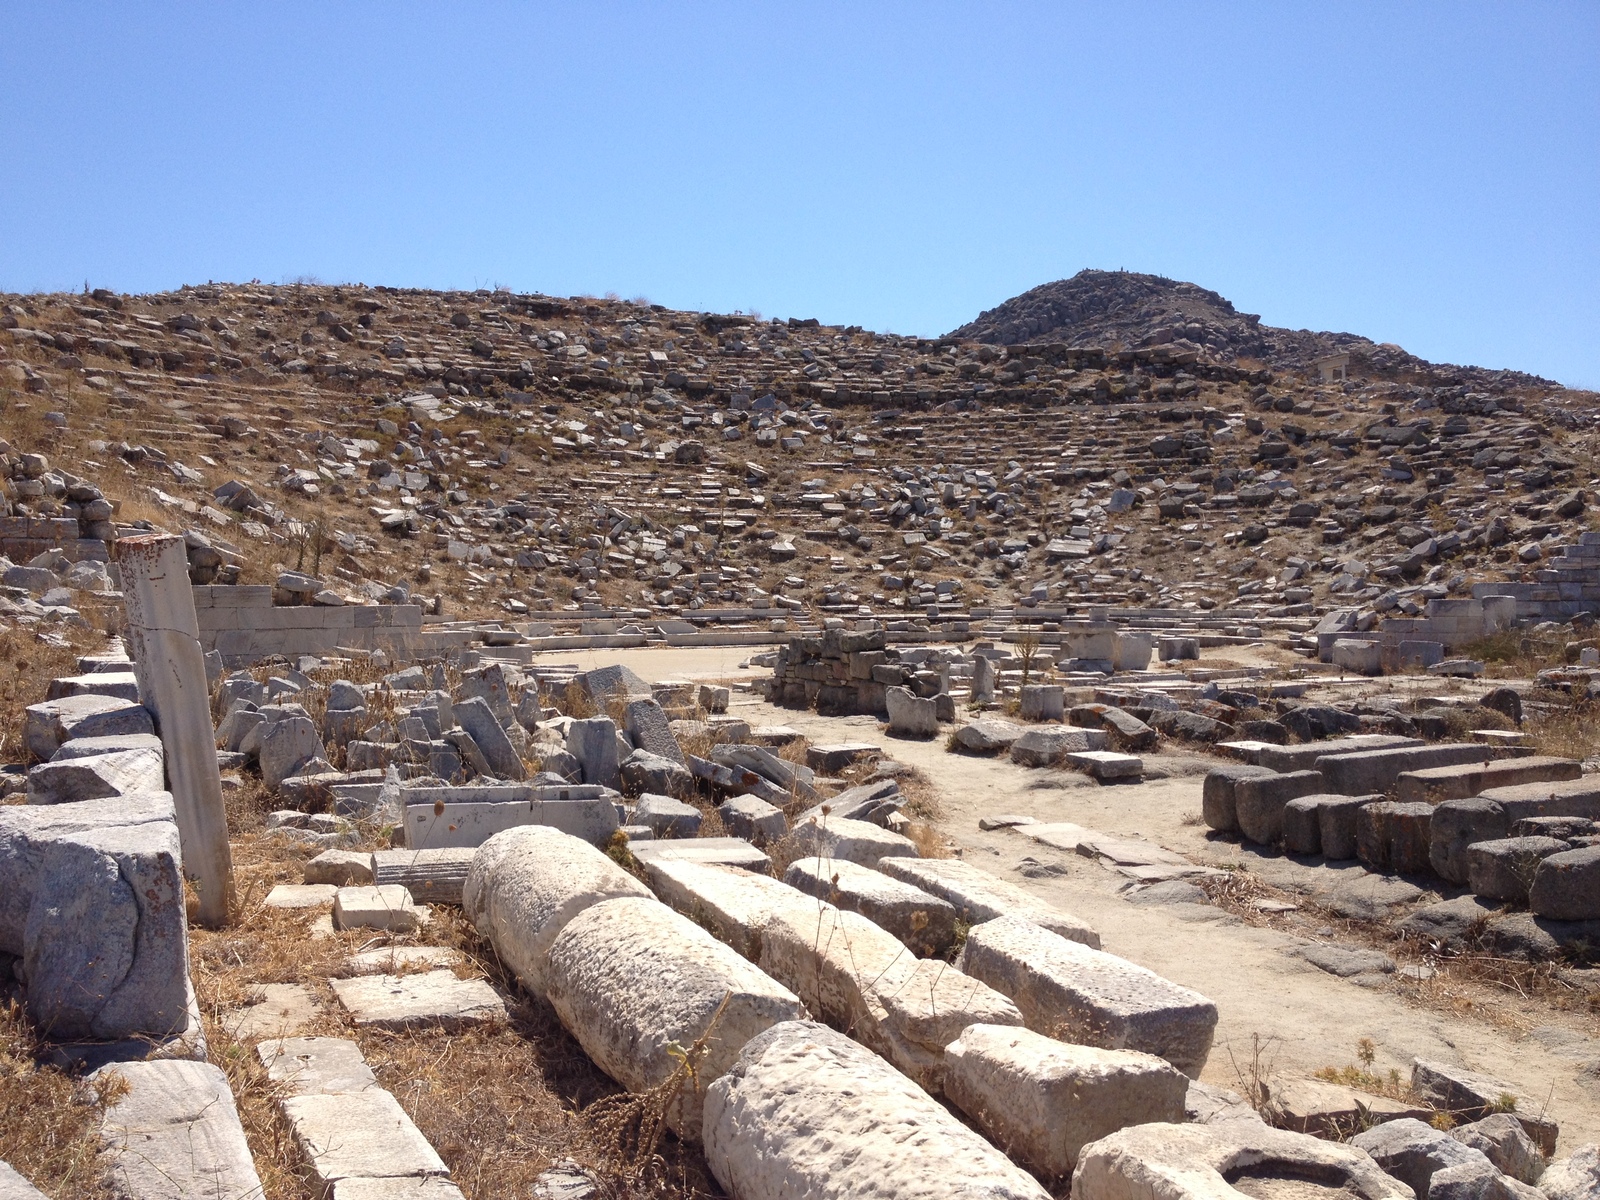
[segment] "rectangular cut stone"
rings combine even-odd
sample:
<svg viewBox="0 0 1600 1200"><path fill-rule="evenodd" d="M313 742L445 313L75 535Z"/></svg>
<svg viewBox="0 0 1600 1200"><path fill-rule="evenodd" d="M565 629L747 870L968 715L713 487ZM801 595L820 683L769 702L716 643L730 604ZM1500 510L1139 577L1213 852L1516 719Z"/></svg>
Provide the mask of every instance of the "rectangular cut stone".
<svg viewBox="0 0 1600 1200"><path fill-rule="evenodd" d="M1103 730L1082 728L1071 726L1044 726L1028 730L1010 746L1010 761L1022 766L1041 767L1060 764L1068 753L1103 750L1109 746L1109 735Z"/></svg>
<svg viewBox="0 0 1600 1200"><path fill-rule="evenodd" d="M806 1020L775 1026L746 1044L736 1068L711 1085L705 1104L704 1134L706 1163L725 1192L742 1200L843 1200L848 1197L872 1197L878 1200L927 1200L959 1196L964 1200L1047 1200L1048 1194L1035 1180L879 1056L839 1032Z"/></svg>
<svg viewBox="0 0 1600 1200"><path fill-rule="evenodd" d="M395 1099L384 1089L372 1089L363 1091L289 1096L279 1104L309 1165L312 1181L326 1192L343 1179L448 1175L447 1167Z"/></svg>
<svg viewBox="0 0 1600 1200"><path fill-rule="evenodd" d="M826 745L809 745L806 751L806 765L813 770L828 775L836 774L858 761L882 754L881 747L873 744L859 743L841 743Z"/></svg>
<svg viewBox="0 0 1600 1200"><path fill-rule="evenodd" d="M158 792L165 789L164 761L161 750L143 748L55 760L35 766L28 773L28 803L33 804L55 804L124 795L135 792Z"/></svg>
<svg viewBox="0 0 1600 1200"><path fill-rule="evenodd" d="M1282 812L1288 801L1299 796L1322 793L1329 790L1321 773L1312 769L1288 773L1246 778L1237 781L1234 791L1235 806L1239 829L1247 840L1261 845L1276 845L1283 837Z"/></svg>
<svg viewBox="0 0 1600 1200"><path fill-rule="evenodd" d="M334 897L333 922L336 929L344 930L366 928L404 933L413 932L420 922L409 891L400 884L339 887Z"/></svg>
<svg viewBox="0 0 1600 1200"><path fill-rule="evenodd" d="M340 1180L334 1184L330 1200L464 1200L463 1193L449 1180L438 1177L407 1177L403 1178L365 1178Z"/></svg>
<svg viewBox="0 0 1600 1200"><path fill-rule="evenodd" d="M357 1092L378 1088L376 1079L356 1043L346 1039L323 1037L289 1037L261 1041L257 1046L257 1055L272 1081L280 1084L294 1095Z"/></svg>
<svg viewBox="0 0 1600 1200"><path fill-rule="evenodd" d="M478 847L495 834L518 826L541 825L553 827L597 845L603 843L619 826L615 805L610 799L534 800L452 803L441 795L440 801L406 804L406 848L415 849ZM407 789L408 799L431 789ZM445 808L441 814L436 808L441 800Z"/></svg>
<svg viewBox="0 0 1600 1200"><path fill-rule="evenodd" d="M1600 818L1600 777L1587 776L1577 779L1544 783L1534 783L1488 789L1477 798L1497 804L1510 824L1532 816L1575 816L1593 819Z"/></svg>
<svg viewBox="0 0 1600 1200"><path fill-rule="evenodd" d="M492 987L482 979L460 980L448 969L401 975L367 975L329 981L340 1002L358 1026L398 1031L432 1028L454 1032L476 1024L506 1020L506 1006Z"/></svg>
<svg viewBox="0 0 1600 1200"><path fill-rule="evenodd" d="M1338 754L1362 752L1374 750L1424 746L1422 739L1390 735L1375 735L1357 735L1291 746L1270 746L1261 750L1258 759L1259 765L1280 773L1312 769L1317 758Z"/></svg>
<svg viewBox="0 0 1600 1200"><path fill-rule="evenodd" d="M869 822L829 816L821 819L800 820L791 831L791 839L809 855L852 862L869 867L876 866L882 859L896 857L916 857L920 854L914 842L904 836Z"/></svg>
<svg viewBox="0 0 1600 1200"><path fill-rule="evenodd" d="M951 1103L969 1115L988 1137L1044 1176L1061 1180L1070 1175L1083 1146L1128 1126L1156 1122L1183 1123L1189 1078L1164 1060L1151 1054L1063 1043L1026 1028L978 1025L968 1027L946 1050L946 1094Z"/></svg>
<svg viewBox="0 0 1600 1200"><path fill-rule="evenodd" d="M1091 777L1100 780L1137 779L1141 777L1143 766L1142 759L1136 756L1107 751L1086 751L1069 753L1064 757L1067 765L1083 771Z"/></svg>
<svg viewBox="0 0 1600 1200"><path fill-rule="evenodd" d="M768 856L750 843L735 837L706 837L702 838L660 840L630 843L630 850L641 863L669 860L725 865L755 871L764 871L770 863Z"/></svg>
<svg viewBox="0 0 1600 1200"><path fill-rule="evenodd" d="M417 903L433 903L460 904L463 885L475 850L469 847L455 848L377 850L370 856L372 881L377 884L399 884L405 886Z"/></svg>
<svg viewBox="0 0 1600 1200"><path fill-rule="evenodd" d="M940 957L954 943L956 911L952 904L915 886L847 861L810 857L791 863L784 875L784 883L849 911L859 913L896 937L920 957Z"/></svg>
<svg viewBox="0 0 1600 1200"><path fill-rule="evenodd" d="M1397 782L1397 797L1401 802L1424 801L1432 803L1473 796L1491 788L1545 782L1581 779L1581 764L1575 760L1544 756L1526 757L1428 768L1401 774Z"/></svg>
<svg viewBox="0 0 1600 1200"><path fill-rule="evenodd" d="M1401 774L1427 768L1486 762L1488 755L1487 746L1471 743L1454 743L1442 745L1381 749L1329 755L1316 759L1314 766L1325 778L1328 792L1350 795L1360 795L1387 791L1394 787Z"/></svg>
<svg viewBox="0 0 1600 1200"><path fill-rule="evenodd" d="M1189 1076L1197 1078L1209 1052L1218 1016L1216 1006L1201 995L1116 956L1070 941L1018 918L1009 916L972 927L957 966L1015 1000L1029 1029L1109 1049L1131 1049L1159 1055Z"/></svg>
<svg viewBox="0 0 1600 1200"><path fill-rule="evenodd" d="M1222 832L1233 832L1238 830L1236 794L1238 783L1245 779L1270 776L1276 773L1263 766L1247 764L1231 764L1210 770L1205 776L1202 787L1202 815L1209 828Z"/></svg>
<svg viewBox="0 0 1600 1200"><path fill-rule="evenodd" d="M102 1117L101 1136L114 1194L127 1200L165 1200L172 1197L225 1200L263 1195L226 1075L213 1064L177 1059L161 1059L142 1062L116 1063L97 1072L118 1077L127 1083L127 1091L109 1106Z"/></svg>
<svg viewBox="0 0 1600 1200"><path fill-rule="evenodd" d="M912 885L953 904L962 920L973 926L1007 915L1017 916L1067 939L1098 949L1101 943L1098 935L1087 923L1073 915L1050 905L1013 884L960 859L895 859L882 860L877 869L890 877Z"/></svg>

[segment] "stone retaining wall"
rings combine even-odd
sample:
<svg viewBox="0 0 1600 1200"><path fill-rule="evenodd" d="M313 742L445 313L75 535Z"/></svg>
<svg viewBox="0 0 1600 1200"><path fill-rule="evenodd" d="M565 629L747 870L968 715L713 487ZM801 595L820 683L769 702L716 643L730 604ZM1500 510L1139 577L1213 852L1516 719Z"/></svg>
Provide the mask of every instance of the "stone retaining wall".
<svg viewBox="0 0 1600 1200"><path fill-rule="evenodd" d="M420 605L274 606L271 587L206 585L193 588L203 650L220 652L228 666L247 665L267 655L330 654L342 648L370 651L381 649L401 659L470 645L470 634L437 634L424 631Z"/></svg>

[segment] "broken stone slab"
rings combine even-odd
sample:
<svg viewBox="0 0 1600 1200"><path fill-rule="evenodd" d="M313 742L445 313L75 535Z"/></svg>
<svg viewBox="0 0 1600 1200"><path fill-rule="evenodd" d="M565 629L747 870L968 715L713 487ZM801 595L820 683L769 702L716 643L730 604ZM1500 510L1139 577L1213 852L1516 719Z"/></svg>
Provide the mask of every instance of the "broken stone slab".
<svg viewBox="0 0 1600 1200"><path fill-rule="evenodd" d="M383 948L353 954L344 959L343 970L346 975L403 974L412 969L430 969L460 966L465 960L461 953L448 947L391 945Z"/></svg>
<svg viewBox="0 0 1600 1200"><path fill-rule="evenodd" d="M646 793L640 797L634 810L633 822L648 826L655 838L693 838L697 836L704 819L700 809L669 796Z"/></svg>
<svg viewBox="0 0 1600 1200"><path fill-rule="evenodd" d="M907 688L892 685L885 690L885 700L889 734L896 737L926 739L935 738L940 730L936 702L932 699L919 698Z"/></svg>
<svg viewBox="0 0 1600 1200"><path fill-rule="evenodd" d="M263 782L269 790L276 790L284 779L307 772L312 763L326 761L326 751L311 718L303 716L288 716L260 726L260 745L258 753Z"/></svg>
<svg viewBox="0 0 1600 1200"><path fill-rule="evenodd" d="M955 906L914 886L849 861L808 857L793 862L784 873L785 884L867 918L900 940L919 957L942 957L954 942L956 914Z"/></svg>
<svg viewBox="0 0 1600 1200"><path fill-rule="evenodd" d="M1600 1146L1590 1144L1579 1147L1568 1158L1551 1163L1539 1178L1539 1189L1548 1200L1591 1200L1600 1193Z"/></svg>
<svg viewBox="0 0 1600 1200"><path fill-rule="evenodd" d="M652 699L629 700L624 711L623 728L637 748L682 765L687 765L683 752L671 729L669 719L659 703Z"/></svg>
<svg viewBox="0 0 1600 1200"><path fill-rule="evenodd" d="M1427 768L1482 763L1488 759L1488 747L1475 743L1456 743L1441 745L1379 749L1328 755L1316 759L1313 767L1323 775L1329 792L1352 795L1386 792L1394 788L1401 774Z"/></svg>
<svg viewBox="0 0 1600 1200"><path fill-rule="evenodd" d="M76 738L120 736L134 734L154 735L154 724L149 710L139 703L112 697L85 695L51 700L28 706L25 710L24 743L33 757L43 763L52 759L62 743Z"/></svg>
<svg viewBox="0 0 1600 1200"><path fill-rule="evenodd" d="M843 790L822 804L815 805L799 815L792 824L798 824L805 821L839 818L869 822L887 828L892 815L899 812L905 802L897 781L891 777Z"/></svg>
<svg viewBox="0 0 1600 1200"><path fill-rule="evenodd" d="M477 847L499 832L527 825L545 825L602 845L620 825L613 794L586 787L550 788L513 785L475 788L404 788L398 793L405 810L405 844L408 849L423 849Z"/></svg>
<svg viewBox="0 0 1600 1200"><path fill-rule="evenodd" d="M1311 944L1293 948L1292 953L1325 972L1340 978L1353 978L1359 976L1392 974L1396 968L1395 962L1388 956L1378 951L1357 947L1349 947L1332 944Z"/></svg>
<svg viewBox="0 0 1600 1200"><path fill-rule="evenodd" d="M0 807L0 949L22 959L25 1004L35 1024L58 1040L169 1037L184 1033L190 1022L186 920L179 840L171 796L162 791L48 806Z"/></svg>
<svg viewBox="0 0 1600 1200"><path fill-rule="evenodd" d="M550 946L546 971L547 997L564 1025L599 1068L632 1092L642 1092L664 1081L679 1068L672 1049L691 1046L710 1031L706 1055L666 1110L667 1123L689 1142L699 1136L705 1089L734 1063L745 1043L765 1029L800 1016L803 1009L793 993L695 924L652 897L610 899L585 909L568 922Z"/></svg>
<svg viewBox="0 0 1600 1200"><path fill-rule="evenodd" d="M689 768L677 762L637 748L621 762L620 775L624 787L631 793L681 794L693 786L694 774ZM550 755L545 757L545 768L549 769Z"/></svg>
<svg viewBox="0 0 1600 1200"><path fill-rule="evenodd" d="M650 890L589 843L545 826L527 826L500 833L483 845L473 859L463 888L462 905L466 915L525 986L538 997L546 995L546 960L550 946L567 922L591 905L620 897L650 897Z"/></svg>
<svg viewBox="0 0 1600 1200"><path fill-rule="evenodd" d="M620 697L625 699L642 698L651 698L653 694L650 685L629 668L619 663L581 673L573 677L571 683L594 702L602 705L611 698Z"/></svg>
<svg viewBox="0 0 1600 1200"><path fill-rule="evenodd" d="M1238 830L1236 794L1238 784L1241 780L1274 776L1276 772L1262 766L1247 764L1230 764L1208 770L1202 784L1202 815L1208 827L1219 832L1233 832Z"/></svg>
<svg viewBox="0 0 1600 1200"><path fill-rule="evenodd" d="M914 842L902 835L867 822L829 816L820 820L800 820L791 831L790 837L796 847L807 855L856 863L868 867L876 866L882 859L898 857L916 858L921 854Z"/></svg>
<svg viewBox="0 0 1600 1200"><path fill-rule="evenodd" d="M309 989L300 984L265 984L252 989L253 1002L224 1017L223 1022L231 1037L238 1041L255 1041L262 1038L280 1038L294 1033L316 1018L318 1007Z"/></svg>
<svg viewBox="0 0 1600 1200"><path fill-rule="evenodd" d="M93 1076L111 1075L125 1082L127 1091L106 1108L101 1120L100 1135L113 1193L128 1200L166 1200L171 1197L230 1200L263 1194L226 1075L213 1064L173 1059L109 1064Z"/></svg>
<svg viewBox="0 0 1600 1200"><path fill-rule="evenodd" d="M1383 1172L1366 1153L1346 1145L1268 1126L1259 1120L1231 1119L1202 1124L1155 1123L1125 1128L1083 1148L1073 1180L1074 1200L1144 1200L1147 1196L1175 1200L1229 1200L1240 1195L1296 1197L1322 1194L1352 1200L1412 1200L1412 1190Z"/></svg>
<svg viewBox="0 0 1600 1200"><path fill-rule="evenodd" d="M957 963L961 970L1015 1000L1029 1029L1108 1049L1131 1049L1159 1055L1189 1076L1198 1076L1208 1054L1217 1021L1217 1007L1205 997L1119 957L1068 940L1011 915L972 927Z"/></svg>
<svg viewBox="0 0 1600 1200"><path fill-rule="evenodd" d="M725 827L733 835L752 842L767 843L778 841L788 833L788 822L783 810L753 795L745 794L728 798L716 809Z"/></svg>
<svg viewBox="0 0 1600 1200"><path fill-rule="evenodd" d="M720 744L713 747L712 760L723 765L756 773L775 785L805 800L816 800L815 772L810 768L782 759L763 747L738 744Z"/></svg>
<svg viewBox="0 0 1600 1200"><path fill-rule="evenodd" d="M1394 735L1372 734L1357 734L1345 737L1290 746L1268 746L1259 752L1259 766L1281 773L1313 769L1318 758L1339 754L1423 746L1422 739Z"/></svg>
<svg viewBox="0 0 1600 1200"><path fill-rule="evenodd" d="M1483 1074L1435 1061L1417 1058L1413 1061L1411 1085L1420 1099L1463 1120L1476 1121L1512 1105L1511 1110L1527 1134L1547 1157L1553 1155L1559 1134L1559 1125L1554 1121L1538 1115L1542 1110L1543 1098L1522 1094L1513 1086Z"/></svg>
<svg viewBox="0 0 1600 1200"><path fill-rule="evenodd" d="M722 1188L742 1200L790 1200L794 1197L872 1196L882 1200L918 1200L959 1195L964 1200L1046 1200L1047 1192L1032 1178L883 1059L834 1030L807 1020L780 1024L750 1040L732 1069L711 1085L706 1098L703 1129L706 1163Z"/></svg>
<svg viewBox="0 0 1600 1200"><path fill-rule="evenodd" d="M770 876L718 864L666 858L646 858L640 860L651 890L665 903L695 921L746 958L756 961L761 955L763 931L775 913L786 908L814 916L820 909L817 900Z"/></svg>
<svg viewBox="0 0 1600 1200"><path fill-rule="evenodd" d="M1534 872L1528 898L1529 907L1537 916L1564 921L1585 921L1600 918L1600 846L1589 846L1551 854L1540 861Z"/></svg>
<svg viewBox="0 0 1600 1200"><path fill-rule="evenodd" d="M413 904L411 894L404 886L395 884L340 887L335 894L333 909L333 923L336 930L372 929L401 933L413 932L421 923L421 915Z"/></svg>
<svg viewBox="0 0 1600 1200"><path fill-rule="evenodd" d="M1538 1184L1545 1167L1544 1158L1515 1115L1508 1113L1496 1113L1475 1122L1457 1126L1448 1131L1454 1139L1484 1154L1499 1171L1525 1184ZM1426 1114L1418 1114L1426 1120Z"/></svg>
<svg viewBox="0 0 1600 1200"><path fill-rule="evenodd" d="M1098 949L1101 943L1098 934L1086 923L1072 914L1056 908L1018 887L960 859L930 859L888 858L880 861L877 869L884 874L953 904L961 920L973 926L1007 915L1019 917L1064 938Z"/></svg>
<svg viewBox="0 0 1600 1200"><path fill-rule="evenodd" d="M970 1025L946 1051L945 1092L950 1102L967 1114L996 1145L1003 1146L1015 1158L1047 1178L1062 1179L1070 1175L1084 1146L1123 1128L1152 1122L1183 1122L1189 1078L1156 1056L1125 1050L1109 1050L1060 1042L1028 1029L1008 1026Z"/></svg>
<svg viewBox="0 0 1600 1200"><path fill-rule="evenodd" d="M490 984L481 979L460 980L450 969L439 969L416 973L364 975L328 981L355 1025L399 1032L426 1028L456 1032L474 1025L506 1021L505 1004Z"/></svg>
<svg viewBox="0 0 1600 1200"><path fill-rule="evenodd" d="M995 754L1008 750L1026 732L1022 726L996 717L983 717L959 727L954 735L955 747L968 753L982 755Z"/></svg>
<svg viewBox="0 0 1600 1200"><path fill-rule="evenodd" d="M756 847L736 837L700 837L687 839L652 840L630 844L630 850L640 863L665 860L678 860L738 867L750 871L765 872L770 864L768 856Z"/></svg>
<svg viewBox="0 0 1600 1200"><path fill-rule="evenodd" d="M31 767L27 779L27 803L32 804L56 804L126 795L130 793L163 791L166 785L163 754L158 750L134 749L48 762Z"/></svg>
<svg viewBox="0 0 1600 1200"><path fill-rule="evenodd" d="M326 1194L346 1179L446 1176L449 1170L389 1091L373 1088L364 1090L306 1094L284 1097L279 1106L308 1165L312 1183Z"/></svg>
<svg viewBox="0 0 1600 1200"><path fill-rule="evenodd" d="M405 886L417 903L460 905L462 896L462 888L475 853L471 847L424 849L397 849L373 852L369 856L371 881L378 884L397 884Z"/></svg>
<svg viewBox="0 0 1600 1200"><path fill-rule="evenodd" d="M161 754L163 747L160 738L154 734L128 734L120 735L75 738L61 744L51 761L59 762L117 752L141 750L149 750Z"/></svg>
<svg viewBox="0 0 1600 1200"><path fill-rule="evenodd" d="M332 905L338 890L336 886L329 884L277 884L269 892L262 902L266 907L281 909L306 909Z"/></svg>
<svg viewBox="0 0 1600 1200"><path fill-rule="evenodd" d="M1234 787L1234 799L1239 830L1247 840L1257 844L1272 846L1279 844L1283 835L1283 809L1289 800L1302 796L1328 792L1324 779L1318 771L1304 770L1290 773L1248 777L1236 780Z"/></svg>
<svg viewBox="0 0 1600 1200"><path fill-rule="evenodd" d="M1424 801L1432 803L1475 796L1488 789L1534 783L1575 780L1581 778L1581 764L1575 760L1545 756L1527 757L1435 767L1402 773L1396 782L1396 798L1403 802Z"/></svg>
<svg viewBox="0 0 1600 1200"><path fill-rule="evenodd" d="M453 718L471 738L487 763L490 773L501 779L517 781L527 778L526 768L516 748L487 701L480 697L455 702L452 707Z"/></svg>
<svg viewBox="0 0 1600 1200"><path fill-rule="evenodd" d="M1143 760L1137 756L1108 751L1085 751L1066 754L1064 760L1066 765L1082 771L1092 778L1102 781L1137 780L1142 776Z"/></svg>
<svg viewBox="0 0 1600 1200"><path fill-rule="evenodd" d="M350 1093L378 1089L375 1077L355 1041L330 1037L285 1037L261 1041L256 1048L257 1054L270 1079L294 1095Z"/></svg>
<svg viewBox="0 0 1600 1200"><path fill-rule="evenodd" d="M1499 839L1474 843L1468 847L1468 884L1474 893L1484 898L1510 901L1520 904L1527 902L1530 888L1541 860L1552 855L1568 851L1571 847L1565 840L1534 836Z"/></svg>
<svg viewBox="0 0 1600 1200"><path fill-rule="evenodd" d="M374 880L373 871L373 855L369 852L360 852L334 849L321 852L306 863L303 876L304 882L310 884L328 884L337 887L372 884ZM386 879L380 882L388 883L400 881Z"/></svg>
<svg viewBox="0 0 1600 1200"><path fill-rule="evenodd" d="M1425 1108L1362 1092L1318 1079L1274 1079L1266 1085L1266 1096L1273 1125L1294 1131L1337 1141L1368 1125L1406 1118L1428 1119L1431 1113Z"/></svg>
<svg viewBox="0 0 1600 1200"><path fill-rule="evenodd" d="M1108 735L1102 730L1084 729L1071 726L1048 726L1028 730L1011 745L1010 754L1011 762L1028 767L1043 767L1061 764L1068 754L1107 749Z"/></svg>
<svg viewBox="0 0 1600 1200"><path fill-rule="evenodd" d="M617 728L614 722L605 716L573 721L567 727L566 750L579 762L585 783L597 785L615 790L619 788L621 783Z"/></svg>

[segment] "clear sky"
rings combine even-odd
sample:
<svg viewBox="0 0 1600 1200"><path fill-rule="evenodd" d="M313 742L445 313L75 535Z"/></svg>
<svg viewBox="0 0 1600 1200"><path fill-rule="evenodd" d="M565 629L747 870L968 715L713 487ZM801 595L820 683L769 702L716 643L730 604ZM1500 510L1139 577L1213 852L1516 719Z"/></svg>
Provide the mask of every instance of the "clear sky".
<svg viewBox="0 0 1600 1200"><path fill-rule="evenodd" d="M295 279L644 297L673 307L805 316L903 333L940 334L1026 288L1091 267L1145 270L1210 286L1271 324L1357 332L1433 359L1526 370L1600 389L1600 3L1052 3L764 4L46 3L0 2L0 288L157 290L208 280Z"/></svg>

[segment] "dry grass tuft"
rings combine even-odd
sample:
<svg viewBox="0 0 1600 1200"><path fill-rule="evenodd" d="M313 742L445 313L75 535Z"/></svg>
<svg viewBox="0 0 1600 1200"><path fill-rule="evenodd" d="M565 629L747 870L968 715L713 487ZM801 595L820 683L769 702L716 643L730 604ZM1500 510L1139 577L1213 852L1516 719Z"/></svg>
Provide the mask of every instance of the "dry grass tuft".
<svg viewBox="0 0 1600 1200"><path fill-rule="evenodd" d="M31 761L24 744L25 707L43 701L49 684L53 679L77 674L76 662L79 656L99 652L104 649L104 637L97 629L60 625L45 631L18 625L0 629L0 759L12 761Z"/></svg>
<svg viewBox="0 0 1600 1200"><path fill-rule="evenodd" d="M126 1083L110 1078L93 1085L80 1084L64 1071L36 1063L37 1047L31 1027L19 1004L13 1000L0 1004L0 1157L53 1200L98 1200L111 1194L97 1162L100 1120L106 1107L126 1088Z"/></svg>

